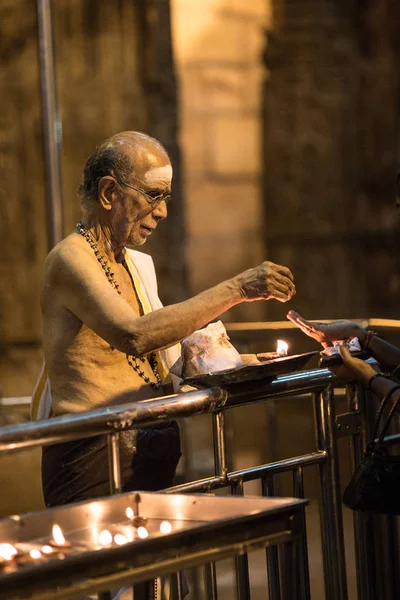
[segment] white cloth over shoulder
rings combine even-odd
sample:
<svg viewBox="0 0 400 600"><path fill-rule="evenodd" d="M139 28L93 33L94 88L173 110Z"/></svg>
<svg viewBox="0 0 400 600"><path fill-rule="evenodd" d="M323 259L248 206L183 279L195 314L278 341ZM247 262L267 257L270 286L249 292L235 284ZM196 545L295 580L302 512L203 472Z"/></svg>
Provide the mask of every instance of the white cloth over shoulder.
<svg viewBox="0 0 400 600"><path fill-rule="evenodd" d="M163 306L158 296L158 291L157 280L153 261L150 255L130 249L126 249L129 260L129 266L135 270L136 275L143 287L138 294L144 295L147 302L142 302L143 306L148 306L148 312L160 309ZM51 414L52 406L51 388L49 379L47 375L46 366L44 362L32 396L31 407L31 420L41 420L49 418ZM171 367L176 362L180 355L180 345L178 344L159 352L160 358L167 373ZM170 374L175 391L179 391L179 378Z"/></svg>

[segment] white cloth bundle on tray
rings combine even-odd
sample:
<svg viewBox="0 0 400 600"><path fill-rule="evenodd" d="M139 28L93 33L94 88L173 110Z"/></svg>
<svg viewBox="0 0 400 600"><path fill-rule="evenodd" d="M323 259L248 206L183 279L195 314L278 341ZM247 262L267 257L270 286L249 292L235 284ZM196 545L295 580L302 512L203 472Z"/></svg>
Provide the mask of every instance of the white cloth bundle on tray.
<svg viewBox="0 0 400 600"><path fill-rule="evenodd" d="M207 374L234 368L238 368L243 366L242 358L238 352L230 342L224 326L222 322L218 321L210 324L206 327L195 332L191 335L183 340L181 344L181 356L170 370L174 374L181 377L183 379L202 374Z"/></svg>

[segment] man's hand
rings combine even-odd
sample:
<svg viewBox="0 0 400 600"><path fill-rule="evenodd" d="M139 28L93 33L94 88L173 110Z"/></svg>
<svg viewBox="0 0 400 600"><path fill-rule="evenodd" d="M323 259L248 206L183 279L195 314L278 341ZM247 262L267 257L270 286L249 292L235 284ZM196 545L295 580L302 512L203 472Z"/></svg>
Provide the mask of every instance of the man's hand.
<svg viewBox="0 0 400 600"><path fill-rule="evenodd" d="M341 340L349 338L358 337L362 342L368 332L356 323L346 320L340 320L329 323L312 322L305 319L292 310L287 313L287 318L293 322L298 327L308 336L316 340L325 347L330 346L332 341Z"/></svg>
<svg viewBox="0 0 400 600"><path fill-rule="evenodd" d="M286 302L291 299L296 292L292 272L286 267L282 266L266 261L257 267L248 270L244 272L237 277L241 291L245 301L263 300L275 299L281 302Z"/></svg>
<svg viewBox="0 0 400 600"><path fill-rule="evenodd" d="M344 344L338 347L338 350L344 364L336 367L332 367L329 369L341 379L352 381L357 380L366 385L374 374L376 374L376 370L369 364L360 359L353 357L346 344Z"/></svg>

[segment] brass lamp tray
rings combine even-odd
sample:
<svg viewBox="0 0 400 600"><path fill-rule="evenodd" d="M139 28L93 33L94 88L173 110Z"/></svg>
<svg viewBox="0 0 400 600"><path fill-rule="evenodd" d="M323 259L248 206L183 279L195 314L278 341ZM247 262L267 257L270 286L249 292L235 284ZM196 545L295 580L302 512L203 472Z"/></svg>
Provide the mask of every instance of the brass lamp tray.
<svg viewBox="0 0 400 600"><path fill-rule="evenodd" d="M200 388L206 388L215 386L222 387L228 387L234 384L259 380L264 379L273 379L280 375L284 375L296 371L302 370L312 358L320 352L313 351L307 353L292 355L261 362L259 364L249 365L237 368L220 371L213 373L203 374L189 377L183 380L182 384Z"/></svg>

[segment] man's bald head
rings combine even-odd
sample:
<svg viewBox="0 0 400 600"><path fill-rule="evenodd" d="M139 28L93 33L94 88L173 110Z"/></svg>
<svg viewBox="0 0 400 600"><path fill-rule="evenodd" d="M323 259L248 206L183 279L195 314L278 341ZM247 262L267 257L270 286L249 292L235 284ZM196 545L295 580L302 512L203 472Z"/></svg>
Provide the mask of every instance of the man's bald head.
<svg viewBox="0 0 400 600"><path fill-rule="evenodd" d="M164 147L159 141L144 133L132 131L126 131L114 135L100 144L86 162L83 172L83 180L79 188L79 195L84 207L88 207L98 199L98 186L101 179L106 176L112 176L118 181L134 181L140 184L145 179L147 174L151 169L170 168L170 160Z"/></svg>

